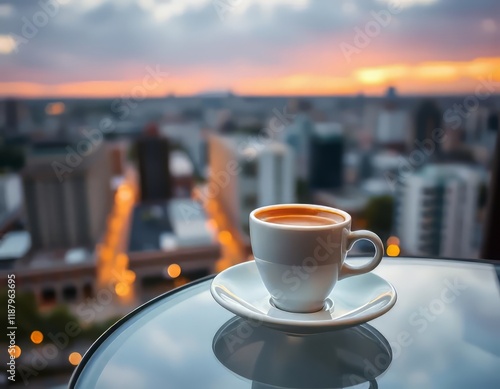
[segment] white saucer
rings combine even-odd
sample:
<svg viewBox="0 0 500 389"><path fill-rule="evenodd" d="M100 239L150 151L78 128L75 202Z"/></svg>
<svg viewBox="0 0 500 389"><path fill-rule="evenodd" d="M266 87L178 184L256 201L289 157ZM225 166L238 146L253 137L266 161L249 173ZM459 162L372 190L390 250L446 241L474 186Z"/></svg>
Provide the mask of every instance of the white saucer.
<svg viewBox="0 0 500 389"><path fill-rule="evenodd" d="M390 283L373 273L369 273L344 279L338 282L329 296L325 307L322 311L311 313L295 313L284 311L274 307L270 301L270 296L261 279L254 261L249 261L231 267L220 273L213 279L210 290L214 298L220 305L239 316L285 332L300 334L310 334L329 331L361 324L376 318L389 311L395 304L397 297L396 290Z"/></svg>

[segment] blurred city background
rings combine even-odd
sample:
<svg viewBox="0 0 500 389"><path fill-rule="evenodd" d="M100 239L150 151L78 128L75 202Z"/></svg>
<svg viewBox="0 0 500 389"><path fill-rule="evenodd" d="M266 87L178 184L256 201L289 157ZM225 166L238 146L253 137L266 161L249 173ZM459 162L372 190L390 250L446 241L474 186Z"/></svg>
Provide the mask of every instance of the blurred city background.
<svg viewBox="0 0 500 389"><path fill-rule="evenodd" d="M17 384L45 388L63 386L89 346L109 326L137 306L166 291L251 258L247 216L255 207L288 202L314 203L340 208L353 215L353 229L371 229L384 239L387 257L410 256L479 259L495 143L500 126L500 3L493 1L410 0L402 1L279 1L233 0L194 1L43 0L39 2L0 1L0 277L5 300L8 274L16 276ZM349 255L371 255L372 245L359 242ZM2 352L0 360L5 367L9 355ZM0 384L8 382L2 370ZM0 322L8 326L6 314Z"/></svg>

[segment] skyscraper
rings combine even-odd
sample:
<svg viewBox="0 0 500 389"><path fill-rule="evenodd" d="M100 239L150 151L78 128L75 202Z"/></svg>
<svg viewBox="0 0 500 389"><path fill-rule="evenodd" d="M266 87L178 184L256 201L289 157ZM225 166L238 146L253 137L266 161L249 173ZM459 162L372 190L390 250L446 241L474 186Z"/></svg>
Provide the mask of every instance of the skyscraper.
<svg viewBox="0 0 500 389"><path fill-rule="evenodd" d="M19 134L22 128L26 127L26 121L27 117L25 108L20 101L12 98L8 98L0 102L0 135L7 137L15 136Z"/></svg>
<svg viewBox="0 0 500 389"><path fill-rule="evenodd" d="M406 148L406 144L408 139L408 130L410 126L409 119L406 111L401 108L398 99L397 93L395 87L389 87L387 91L382 110L378 113L375 130L375 141L378 146L392 148L401 151Z"/></svg>
<svg viewBox="0 0 500 389"><path fill-rule="evenodd" d="M22 173L27 221L33 249L62 249L93 246L99 239L104 230L107 216L110 209L111 201L109 159L104 146L87 156L78 165L70 170L62 182L56 174L53 168L53 161L64 161L65 152L49 155L30 161Z"/></svg>
<svg viewBox="0 0 500 389"><path fill-rule="evenodd" d="M19 102L13 99L8 99L4 101L5 111L5 125L8 133L17 133L20 118L19 107Z"/></svg>
<svg viewBox="0 0 500 389"><path fill-rule="evenodd" d="M198 123L194 122L168 123L168 122L161 125L161 134L167 138L172 142L175 142L183 148L192 160L197 173L203 175L206 164L206 152L207 144L206 137L204 133L205 132Z"/></svg>
<svg viewBox="0 0 500 389"><path fill-rule="evenodd" d="M307 113L301 112L294 117L294 121L287 127L284 133L284 141L293 149L295 156L295 167L297 175L300 179L307 180L309 172L310 143L310 139L313 131L314 125Z"/></svg>
<svg viewBox="0 0 500 389"><path fill-rule="evenodd" d="M395 107L387 107L380 112L378 117L375 135L376 143L381 146L394 147L400 150L404 148L408 137L408 131L410 124L406 112Z"/></svg>
<svg viewBox="0 0 500 389"><path fill-rule="evenodd" d="M492 111L488 116L487 121L487 129L496 132L500 131L500 112L496 111Z"/></svg>
<svg viewBox="0 0 500 389"><path fill-rule="evenodd" d="M414 121L414 138L420 142L422 142L426 139L433 139L433 131L436 129L441 127L442 119L442 113L434 100L428 99L424 99L419 104L415 112ZM439 147L438 143L435 147Z"/></svg>
<svg viewBox="0 0 500 389"><path fill-rule="evenodd" d="M481 175L475 169L465 165L435 165L428 165L422 170L402 179L397 188L395 216L396 234L400 238L401 246L408 254L423 256L434 256L472 258L478 256L479 240L477 234L476 216Z"/></svg>
<svg viewBox="0 0 500 389"><path fill-rule="evenodd" d="M341 125L337 123L316 123L310 141L309 174L309 186L313 189L336 189L341 187L343 183L343 167L344 145L343 133Z"/></svg>
<svg viewBox="0 0 500 389"><path fill-rule="evenodd" d="M487 119L486 128L482 136L482 142L487 148L490 152L492 157L494 155L495 149L496 140L500 133L500 111L494 111L489 114Z"/></svg>
<svg viewBox="0 0 500 389"><path fill-rule="evenodd" d="M140 178L140 185L141 201L159 201L171 198L172 192L171 177L169 167L169 140L159 137L156 125L151 125L146 130L146 134L135 141L135 148L137 156Z"/></svg>
<svg viewBox="0 0 500 389"><path fill-rule="evenodd" d="M290 203L295 201L295 163L293 151L285 144L274 142L265 144L247 137L230 137L213 135L209 139L210 173L210 180L208 188L208 195L216 199L235 227L244 231L248 231L248 221L249 213L254 209L261 206L283 203Z"/></svg>

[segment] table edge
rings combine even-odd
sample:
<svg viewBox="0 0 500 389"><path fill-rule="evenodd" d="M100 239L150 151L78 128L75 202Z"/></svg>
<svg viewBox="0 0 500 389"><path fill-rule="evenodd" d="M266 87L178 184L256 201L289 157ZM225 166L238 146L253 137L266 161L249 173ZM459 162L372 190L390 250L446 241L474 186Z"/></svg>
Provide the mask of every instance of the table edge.
<svg viewBox="0 0 500 389"><path fill-rule="evenodd" d="M163 299L171 296L181 291L203 282L213 279L217 274L212 274L193 281L174 289L168 291L146 302L133 310L121 318L111 326L102 334L98 338L89 348L85 353L81 361L75 369L72 374L68 384L68 389L74 389L82 372L90 359L102 343L122 325L131 318L145 309L150 307L150 306Z"/></svg>
<svg viewBox="0 0 500 389"><path fill-rule="evenodd" d="M213 279L218 274L215 273L193 281L179 287L166 292L146 302L133 310L121 318L105 331L89 348L83 356L81 361L72 373L68 386L69 389L74 389L82 372L90 359L101 344L125 322L150 306L163 299L171 296L181 291L203 282ZM467 263L486 264L493 265L496 271L499 267L499 261L482 259L445 258L420 257L414 256L388 257L383 258L390 261L394 259L402 259L407 258L413 260L427 260L431 261L441 260L459 263ZM351 259L362 259L366 257L358 255L351 257ZM498 277L500 283L500 272L497 270Z"/></svg>

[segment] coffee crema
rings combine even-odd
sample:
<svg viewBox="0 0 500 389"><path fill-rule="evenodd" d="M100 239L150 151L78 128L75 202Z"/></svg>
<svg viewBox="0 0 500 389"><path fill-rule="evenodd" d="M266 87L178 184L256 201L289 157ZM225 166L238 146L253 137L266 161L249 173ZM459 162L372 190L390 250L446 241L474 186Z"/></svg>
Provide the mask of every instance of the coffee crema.
<svg viewBox="0 0 500 389"><path fill-rule="evenodd" d="M296 226L322 226L333 225L345 221L344 217L338 214L315 208L303 207L277 208L277 207L258 212L255 216L259 219L266 222L277 224Z"/></svg>

